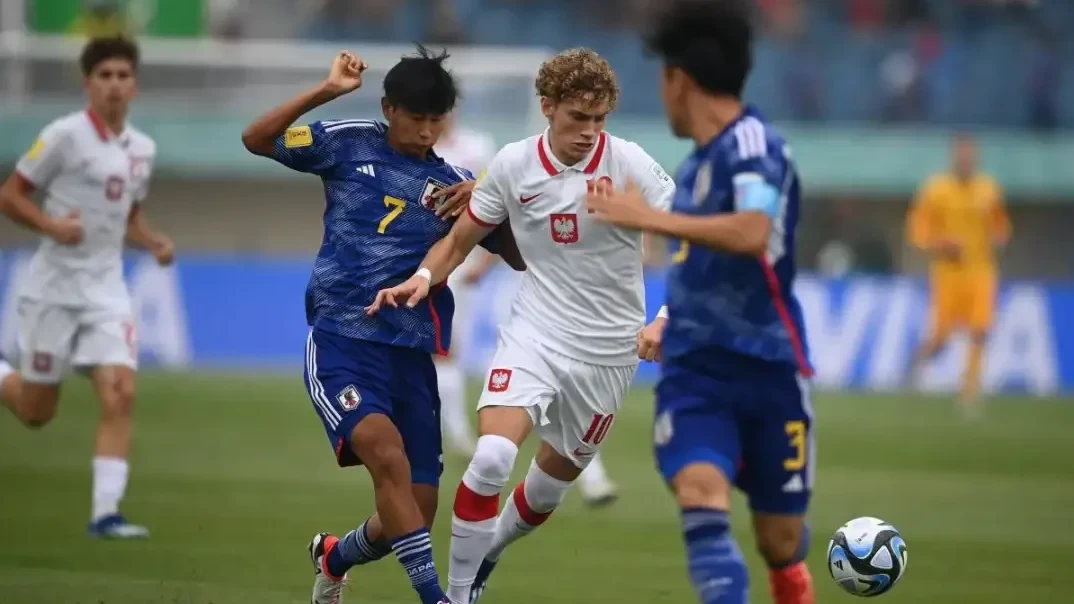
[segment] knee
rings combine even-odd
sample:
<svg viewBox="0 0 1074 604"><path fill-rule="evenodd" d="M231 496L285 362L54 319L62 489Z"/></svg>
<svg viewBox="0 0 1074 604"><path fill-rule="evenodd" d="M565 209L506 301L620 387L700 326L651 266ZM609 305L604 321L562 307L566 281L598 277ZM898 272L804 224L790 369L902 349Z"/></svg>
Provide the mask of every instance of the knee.
<svg viewBox="0 0 1074 604"><path fill-rule="evenodd" d="M361 462L369 471L375 483L397 477L401 479L405 477L408 483L410 478L410 467L402 441L398 434L383 430L371 422L363 420L355 428L351 435L351 441Z"/></svg>
<svg viewBox="0 0 1074 604"><path fill-rule="evenodd" d="M730 510L730 484L722 472L716 466L705 463L690 464L678 472L672 480L672 487L679 505L683 509L702 507L711 509Z"/></svg>
<svg viewBox="0 0 1074 604"><path fill-rule="evenodd" d="M769 566L775 568L792 565L805 559L809 546L809 530L801 520L780 519L772 522L756 522L756 540L758 551Z"/></svg>
<svg viewBox="0 0 1074 604"><path fill-rule="evenodd" d="M103 418L108 419L129 419L133 414L135 403L135 389L133 379L117 378L107 389L108 394L102 399Z"/></svg>
<svg viewBox="0 0 1074 604"><path fill-rule="evenodd" d="M22 411L21 418L26 426L35 429L42 428L53 420L56 416L58 407L57 403L58 393L54 391L54 387L40 387L24 385L21 394L21 403L20 407Z"/></svg>
<svg viewBox="0 0 1074 604"><path fill-rule="evenodd" d="M471 478L482 486L493 487L498 491L504 487L509 479L514 466L518 451L518 446L508 438L496 435L486 435L479 438L474 455L467 471Z"/></svg>

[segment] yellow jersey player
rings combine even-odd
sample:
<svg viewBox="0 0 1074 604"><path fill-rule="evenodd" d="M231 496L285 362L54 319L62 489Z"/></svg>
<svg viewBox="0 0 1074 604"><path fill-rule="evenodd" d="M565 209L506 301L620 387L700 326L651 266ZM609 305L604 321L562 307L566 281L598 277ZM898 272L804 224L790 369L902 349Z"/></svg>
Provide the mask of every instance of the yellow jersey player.
<svg viewBox="0 0 1074 604"><path fill-rule="evenodd" d="M969 135L957 135L952 143L952 171L932 176L921 188L908 215L907 233L912 244L930 255L931 331L915 356L912 371L915 383L921 368L941 350L956 329L967 329L972 340L962 383L960 401L968 410L977 408L984 349L992 323L998 282L998 269L995 250L1007 243L1011 235L1011 226L1003 201L1002 190L993 177L977 169L977 144Z"/></svg>

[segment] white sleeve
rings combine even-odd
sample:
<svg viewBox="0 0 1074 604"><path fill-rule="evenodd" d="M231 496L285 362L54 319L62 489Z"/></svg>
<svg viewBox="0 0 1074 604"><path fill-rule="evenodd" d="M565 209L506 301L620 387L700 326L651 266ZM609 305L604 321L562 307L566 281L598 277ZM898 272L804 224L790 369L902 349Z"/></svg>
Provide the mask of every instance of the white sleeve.
<svg viewBox="0 0 1074 604"><path fill-rule="evenodd" d="M491 228L504 222L509 217L505 201L509 186L508 180L509 176L505 166L504 152L502 151L493 158L486 171L478 178L477 184L473 190L468 208L468 212L473 220L484 227Z"/></svg>
<svg viewBox="0 0 1074 604"><path fill-rule="evenodd" d="M47 188L63 169L67 155L70 138L68 131L58 123L55 122L44 128L27 152L20 159L16 165L16 172L39 189Z"/></svg>
<svg viewBox="0 0 1074 604"><path fill-rule="evenodd" d="M670 211L675 191L675 183L663 168L637 144L628 141L624 146L624 158L628 175L641 190L644 196L651 206L662 211Z"/></svg>
<svg viewBox="0 0 1074 604"><path fill-rule="evenodd" d="M138 203L143 203L147 198L149 194L150 182L152 177L152 173L155 163L155 151L145 160L145 165L139 168L145 172L140 173L140 182L137 189L134 193L133 200Z"/></svg>

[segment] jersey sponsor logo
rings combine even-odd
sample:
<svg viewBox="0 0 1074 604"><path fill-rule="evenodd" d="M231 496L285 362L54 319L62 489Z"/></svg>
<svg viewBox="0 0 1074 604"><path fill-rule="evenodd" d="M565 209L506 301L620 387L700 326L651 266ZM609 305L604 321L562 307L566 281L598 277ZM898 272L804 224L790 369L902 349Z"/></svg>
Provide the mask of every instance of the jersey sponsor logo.
<svg viewBox="0 0 1074 604"><path fill-rule="evenodd" d="M674 184L672 179L664 169L657 162L653 162L649 167L649 171L656 179L661 188L665 190L672 188Z"/></svg>
<svg viewBox="0 0 1074 604"><path fill-rule="evenodd" d="M289 127L285 133L285 146L288 148L294 148L307 147L313 145L313 137L311 128L309 126Z"/></svg>
<svg viewBox="0 0 1074 604"><path fill-rule="evenodd" d="M371 177L376 177L376 172L374 166L371 164L365 164L357 167L356 170L357 172Z"/></svg>
<svg viewBox="0 0 1074 604"><path fill-rule="evenodd" d="M653 436L654 444L658 447L662 447L668 444L671 440L674 434L673 424L671 412L665 411L659 415L654 423L654 432Z"/></svg>
<svg viewBox="0 0 1074 604"><path fill-rule="evenodd" d="M805 486L801 475L796 473L781 487L782 492L787 493L800 493L805 491Z"/></svg>
<svg viewBox="0 0 1074 604"><path fill-rule="evenodd" d="M361 396L354 385L349 385L336 396L337 401L344 410L351 411L357 408L361 402Z"/></svg>
<svg viewBox="0 0 1074 604"><path fill-rule="evenodd" d="M436 210L448 200L447 199L434 197L435 194L444 189L448 188L447 184L430 177L426 181L421 196L421 202L426 208Z"/></svg>
<svg viewBox="0 0 1074 604"><path fill-rule="evenodd" d="M556 243L567 244L577 243L579 240L577 214L571 213L557 213L550 216L550 226L552 238Z"/></svg>
<svg viewBox="0 0 1074 604"><path fill-rule="evenodd" d="M487 388L489 392L504 392L508 390L513 370L504 368L494 368L490 373Z"/></svg>
<svg viewBox="0 0 1074 604"><path fill-rule="evenodd" d="M37 138L34 142L29 149L26 154L26 158L30 160L35 160L40 156L46 146L44 142L41 138Z"/></svg>
<svg viewBox="0 0 1074 604"><path fill-rule="evenodd" d="M520 195L519 200L520 204L524 205L532 201L538 197L539 197L544 193L537 193L537 194L529 196Z"/></svg>
<svg viewBox="0 0 1074 604"><path fill-rule="evenodd" d="M116 202L120 201L122 199L125 187L125 180L120 176L110 176L107 180L105 186L105 196L109 201Z"/></svg>
<svg viewBox="0 0 1074 604"><path fill-rule="evenodd" d="M587 445L581 445L574 450L573 453L576 457L584 459L585 458L593 457L595 455L596 451Z"/></svg>
<svg viewBox="0 0 1074 604"><path fill-rule="evenodd" d="M144 156L135 156L131 155L129 159L130 178L135 181L140 180L147 180L150 176L150 157Z"/></svg>

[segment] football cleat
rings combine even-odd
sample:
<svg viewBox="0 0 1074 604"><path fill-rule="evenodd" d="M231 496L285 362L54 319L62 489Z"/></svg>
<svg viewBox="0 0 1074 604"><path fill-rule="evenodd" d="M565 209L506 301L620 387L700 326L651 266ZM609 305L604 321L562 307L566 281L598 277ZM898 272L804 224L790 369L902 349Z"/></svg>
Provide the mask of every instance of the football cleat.
<svg viewBox="0 0 1074 604"><path fill-rule="evenodd" d="M120 514L110 514L88 524L88 532L90 537L103 539L120 540L145 539L149 537L149 531L146 527L130 523Z"/></svg>
<svg viewBox="0 0 1074 604"><path fill-rule="evenodd" d="M315 578L311 598L311 604L341 604L343 589L347 582L346 574L341 578L334 578L328 572L326 566L326 556L338 543L339 539L335 536L325 533L319 533L311 541L308 548L315 573Z"/></svg>
<svg viewBox="0 0 1074 604"><path fill-rule="evenodd" d="M469 604L476 604L487 587L489 577L498 563L484 558L481 564L472 586L470 594Z"/></svg>
<svg viewBox="0 0 1074 604"><path fill-rule="evenodd" d="M595 485L589 485L581 489L583 500L586 506L595 509L609 506L616 502L618 498L618 489L614 484L608 481L603 482Z"/></svg>

